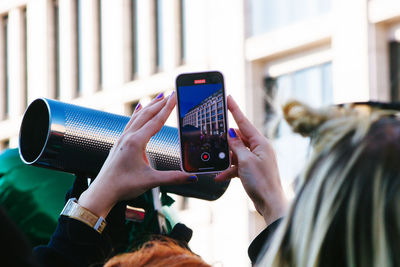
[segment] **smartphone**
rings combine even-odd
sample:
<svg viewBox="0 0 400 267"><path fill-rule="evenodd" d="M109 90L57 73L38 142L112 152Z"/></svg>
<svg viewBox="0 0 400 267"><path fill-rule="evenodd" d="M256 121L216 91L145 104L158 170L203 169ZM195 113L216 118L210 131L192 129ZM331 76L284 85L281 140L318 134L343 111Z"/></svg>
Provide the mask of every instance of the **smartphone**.
<svg viewBox="0 0 400 267"><path fill-rule="evenodd" d="M227 138L227 131L228 127L226 98L223 75L217 71L212 72L190 73L181 74L176 79L177 110L178 116L181 157L181 167L183 171L190 173L211 173L220 172L227 169L230 165L230 156Z"/></svg>

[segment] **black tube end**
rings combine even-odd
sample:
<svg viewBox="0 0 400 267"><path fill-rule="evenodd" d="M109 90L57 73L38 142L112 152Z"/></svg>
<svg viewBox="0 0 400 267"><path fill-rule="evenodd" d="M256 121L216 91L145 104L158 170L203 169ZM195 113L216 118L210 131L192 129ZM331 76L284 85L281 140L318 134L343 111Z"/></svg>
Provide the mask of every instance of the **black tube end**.
<svg viewBox="0 0 400 267"><path fill-rule="evenodd" d="M36 99L29 105L23 117L20 130L19 141L19 150L21 158L25 163L30 164L35 163L40 157L43 152L45 146L49 135L50 125L50 114L48 105L44 99Z"/></svg>

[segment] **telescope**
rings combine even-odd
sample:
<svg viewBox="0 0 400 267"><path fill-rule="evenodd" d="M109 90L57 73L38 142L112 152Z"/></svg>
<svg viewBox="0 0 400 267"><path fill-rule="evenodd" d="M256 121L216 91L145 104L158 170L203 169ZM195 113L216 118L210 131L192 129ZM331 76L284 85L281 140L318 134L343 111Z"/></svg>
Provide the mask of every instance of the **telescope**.
<svg viewBox="0 0 400 267"><path fill-rule="evenodd" d="M40 98L33 101L28 107L24 114L21 125L19 139L19 153L23 162L30 165L58 170L75 174L78 177L95 178L99 172L111 149L122 133L130 117L110 113L45 98ZM167 126L163 126L161 130L151 138L146 147L146 152L150 165L156 170L180 170L180 163L179 138L177 128ZM222 196L229 185L229 181L217 183L214 180L215 174L199 174L197 183L189 184L164 186L160 187L161 192L174 193L182 196L208 200L215 200Z"/></svg>

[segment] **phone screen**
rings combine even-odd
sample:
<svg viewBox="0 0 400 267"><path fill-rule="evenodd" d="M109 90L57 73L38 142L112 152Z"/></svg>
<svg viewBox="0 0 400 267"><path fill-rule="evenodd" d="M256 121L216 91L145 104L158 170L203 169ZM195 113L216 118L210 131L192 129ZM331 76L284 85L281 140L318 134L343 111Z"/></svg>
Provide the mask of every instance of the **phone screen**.
<svg viewBox="0 0 400 267"><path fill-rule="evenodd" d="M227 128L226 105L223 77L221 73L217 72L206 72L204 73L198 73L182 74L178 76L176 82L178 105L179 132L180 136L182 167L184 171L193 173L216 172L227 169L230 165L229 150L227 139Z"/></svg>

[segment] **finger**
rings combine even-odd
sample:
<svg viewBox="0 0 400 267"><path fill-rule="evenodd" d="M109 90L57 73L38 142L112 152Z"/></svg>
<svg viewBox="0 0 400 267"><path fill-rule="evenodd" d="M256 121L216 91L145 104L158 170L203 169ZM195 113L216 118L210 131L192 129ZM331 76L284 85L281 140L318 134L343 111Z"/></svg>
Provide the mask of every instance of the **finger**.
<svg viewBox="0 0 400 267"><path fill-rule="evenodd" d="M250 148L250 144L248 139L243 135L239 129L235 129L235 131L237 134L241 139L245 145L245 146Z"/></svg>
<svg viewBox="0 0 400 267"><path fill-rule="evenodd" d="M229 95L227 99L228 108L232 114L239 128L241 133L248 141L251 149L253 145L256 145L265 142L265 138L247 118L240 109L236 102L234 101L233 97Z"/></svg>
<svg viewBox="0 0 400 267"><path fill-rule="evenodd" d="M247 147L245 145L241 139L236 133L234 129L230 128L228 132L229 139L228 137L229 146L233 153L236 157L240 165L241 161L245 160L249 157L251 153Z"/></svg>
<svg viewBox="0 0 400 267"><path fill-rule="evenodd" d="M236 166L234 166L218 174L215 178L215 182L221 182L226 181L233 178L238 177L238 167Z"/></svg>
<svg viewBox="0 0 400 267"><path fill-rule="evenodd" d="M164 99L164 93L163 92L159 93L156 97L154 97L151 101L147 106L150 106L154 104L163 99Z"/></svg>
<svg viewBox="0 0 400 267"><path fill-rule="evenodd" d="M145 107L150 107L160 101L164 99L164 93L162 92L160 93L150 101L150 103Z"/></svg>
<svg viewBox="0 0 400 267"><path fill-rule="evenodd" d="M161 129L165 123L175 106L176 102L176 97L174 93L172 93L168 99L168 100L165 106L149 121L141 128L140 133L144 138L149 139Z"/></svg>
<svg viewBox="0 0 400 267"><path fill-rule="evenodd" d="M143 156L142 156L146 164L149 165L149 161L147 157L146 151L144 149L142 153L143 153Z"/></svg>
<svg viewBox="0 0 400 267"><path fill-rule="evenodd" d="M136 106L134 111L133 114L137 114L142 108L142 107L141 103L138 103L137 106Z"/></svg>
<svg viewBox="0 0 400 267"><path fill-rule="evenodd" d="M231 164L233 165L237 165L238 163L237 157L236 154L234 154L231 150Z"/></svg>
<svg viewBox="0 0 400 267"><path fill-rule="evenodd" d="M143 127L146 123L152 119L155 115L159 113L162 108L166 105L168 99L162 99L162 100L152 105L147 106L142 109L138 114L138 115L134 120L132 124L129 128L129 131L136 131Z"/></svg>
<svg viewBox="0 0 400 267"><path fill-rule="evenodd" d="M153 187L163 185L181 184L188 183L193 183L198 181L198 180L197 176L180 171L162 171L154 170L152 175L153 179L152 180L153 184L152 185Z"/></svg>
<svg viewBox="0 0 400 267"><path fill-rule="evenodd" d="M124 130L125 131L130 128L133 123L138 115L139 111L144 107L139 103L136 107L129 121L125 127ZM161 93L155 97L146 107L147 108L148 108L159 102L164 99L164 93Z"/></svg>
<svg viewBox="0 0 400 267"><path fill-rule="evenodd" d="M133 112L131 117L129 121L126 126L125 125L124 131L126 131L126 129L130 128L130 127L135 119L138 113L142 108L142 107L141 103L138 103L135 108L134 112Z"/></svg>

